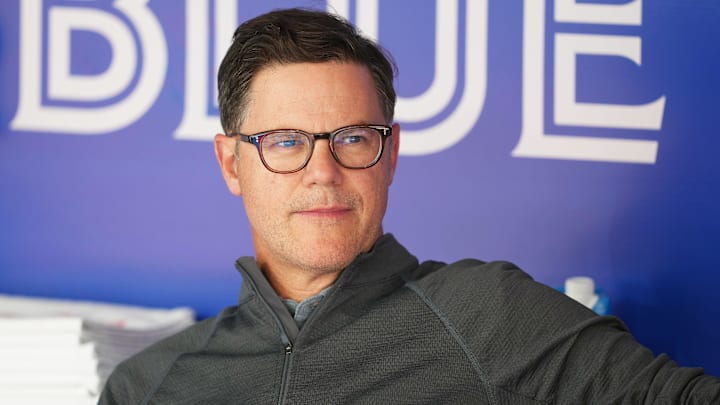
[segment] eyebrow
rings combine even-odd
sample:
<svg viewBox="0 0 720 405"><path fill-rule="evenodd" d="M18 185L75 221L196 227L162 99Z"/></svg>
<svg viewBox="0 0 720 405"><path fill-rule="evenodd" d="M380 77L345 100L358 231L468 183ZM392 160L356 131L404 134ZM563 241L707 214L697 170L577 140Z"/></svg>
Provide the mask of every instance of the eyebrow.
<svg viewBox="0 0 720 405"><path fill-rule="evenodd" d="M276 127L276 128L258 131L259 132L246 133L242 131L232 132L225 135L232 136L240 135L251 136L276 131L291 130L296 131L294 130L305 132L311 134L328 134L340 129L353 126L369 126L373 125L384 126L392 127L392 124L380 123L376 123L364 120L349 124L339 126L329 131L316 132L303 129L295 127L288 126L284 127Z"/></svg>

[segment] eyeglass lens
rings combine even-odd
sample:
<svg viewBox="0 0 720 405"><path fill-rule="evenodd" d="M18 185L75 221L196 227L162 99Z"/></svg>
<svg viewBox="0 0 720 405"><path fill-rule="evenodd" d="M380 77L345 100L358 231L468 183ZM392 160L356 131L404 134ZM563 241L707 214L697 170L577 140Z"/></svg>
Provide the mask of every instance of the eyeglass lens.
<svg viewBox="0 0 720 405"><path fill-rule="evenodd" d="M261 151L265 164L272 170L282 172L289 172L297 170L304 166L310 158L312 153L314 140L313 135L299 131L273 131L264 136L261 141ZM331 150L335 159L342 165L348 168L365 168L375 163L381 151L382 137L380 133L372 128L362 127L348 128L335 133L331 138Z"/></svg>

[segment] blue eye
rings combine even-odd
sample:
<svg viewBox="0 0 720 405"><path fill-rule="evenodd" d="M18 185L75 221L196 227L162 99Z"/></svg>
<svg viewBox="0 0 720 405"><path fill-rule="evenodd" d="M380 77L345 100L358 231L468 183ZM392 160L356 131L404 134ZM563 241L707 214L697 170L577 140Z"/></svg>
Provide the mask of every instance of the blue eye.
<svg viewBox="0 0 720 405"><path fill-rule="evenodd" d="M366 144L373 141L374 134L369 132L365 130L351 130L346 133L341 133L336 136L334 142L336 146L345 146Z"/></svg>
<svg viewBox="0 0 720 405"><path fill-rule="evenodd" d="M345 136L340 139L340 143L346 144L350 144L359 143L367 141L366 137L354 135L348 135L350 136Z"/></svg>
<svg viewBox="0 0 720 405"><path fill-rule="evenodd" d="M298 142L296 139L287 139L285 140L281 140L276 142L271 146L275 147L279 147L288 148L292 147L297 146Z"/></svg>
<svg viewBox="0 0 720 405"><path fill-rule="evenodd" d="M297 149L304 149L308 142L307 138L301 135L290 133L277 133L267 135L263 140L263 148L269 150L276 150L278 151L283 150L287 151Z"/></svg>

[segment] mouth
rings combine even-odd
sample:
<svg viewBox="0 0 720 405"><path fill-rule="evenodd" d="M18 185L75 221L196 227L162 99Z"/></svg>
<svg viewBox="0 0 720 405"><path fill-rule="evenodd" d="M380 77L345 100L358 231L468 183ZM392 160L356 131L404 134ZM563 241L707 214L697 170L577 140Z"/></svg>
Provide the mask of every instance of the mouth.
<svg viewBox="0 0 720 405"><path fill-rule="evenodd" d="M329 206L327 207L314 207L297 211L296 212L298 215L309 218L326 218L330 219L339 218L343 217L350 213L351 209L345 206Z"/></svg>

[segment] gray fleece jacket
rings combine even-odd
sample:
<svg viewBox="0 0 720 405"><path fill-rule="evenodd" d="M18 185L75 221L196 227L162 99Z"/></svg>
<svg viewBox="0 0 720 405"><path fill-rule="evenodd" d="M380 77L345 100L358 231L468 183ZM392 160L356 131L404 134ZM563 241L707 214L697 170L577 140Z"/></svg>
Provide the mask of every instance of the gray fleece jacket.
<svg viewBox="0 0 720 405"><path fill-rule="evenodd" d="M532 280L528 275L509 263L465 260L451 264L429 261L421 264L388 234L379 239L371 252L361 255L343 271L332 290L300 330L251 257L239 259L236 264L244 279L238 304L148 349L121 364L110 377L99 404L328 404L332 403L453 404L501 404L720 403L720 380L703 374L701 369L680 368L665 356L656 356L635 341L618 318L600 317L556 291Z"/></svg>

